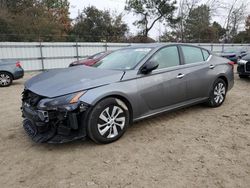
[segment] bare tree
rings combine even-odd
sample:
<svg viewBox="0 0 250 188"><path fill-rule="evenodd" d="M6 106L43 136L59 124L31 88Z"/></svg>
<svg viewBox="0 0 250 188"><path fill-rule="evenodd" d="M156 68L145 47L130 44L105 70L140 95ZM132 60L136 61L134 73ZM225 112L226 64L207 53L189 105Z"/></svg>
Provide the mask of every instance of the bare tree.
<svg viewBox="0 0 250 188"><path fill-rule="evenodd" d="M225 3L223 1L219 0L207 0L205 3L210 9L211 16L215 16L217 14L218 10L219 10L224 7L225 7Z"/></svg>
<svg viewBox="0 0 250 188"><path fill-rule="evenodd" d="M231 27L231 36L234 37L236 36L239 28L239 25L242 24L245 18L245 5L243 2L238 8L234 9L231 15L230 21Z"/></svg>
<svg viewBox="0 0 250 188"><path fill-rule="evenodd" d="M141 29L141 33L146 39L148 36L149 31L155 26L156 22L167 23L171 24L176 22L176 20L174 17L174 13L176 9L176 1L170 0L127 0L126 3L125 10L131 12L140 17L140 19L134 22L134 25Z"/></svg>
<svg viewBox="0 0 250 188"><path fill-rule="evenodd" d="M191 11L195 8L202 4L206 4L209 7L211 15L215 14L219 8L223 7L223 2L222 4L221 0L205 0L207 1L199 0L181 0L179 1L178 16L180 20L178 24L176 26L175 30L177 37L182 42L186 41L185 40L185 33L184 35L185 27L185 23Z"/></svg>
<svg viewBox="0 0 250 188"><path fill-rule="evenodd" d="M185 38L184 37L184 33L185 27L184 29L185 22L191 11L196 7L200 0L180 0L179 3L178 13L178 17L180 21L177 24L175 29L176 31L177 39L178 37L180 41L181 39L181 42L184 42Z"/></svg>
<svg viewBox="0 0 250 188"><path fill-rule="evenodd" d="M227 42L231 41L234 36L236 36L240 25L244 22L246 15L246 11L249 3L243 0L233 0L231 4L229 4L229 6L224 7L224 11L225 9L227 12L226 19L224 25L225 30L226 28L226 36L225 41Z"/></svg>

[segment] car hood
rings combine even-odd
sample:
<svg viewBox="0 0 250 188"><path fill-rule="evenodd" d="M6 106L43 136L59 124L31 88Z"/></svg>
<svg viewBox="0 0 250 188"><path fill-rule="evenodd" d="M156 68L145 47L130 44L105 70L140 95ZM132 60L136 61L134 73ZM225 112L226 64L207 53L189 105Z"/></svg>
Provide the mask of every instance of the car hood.
<svg viewBox="0 0 250 188"><path fill-rule="evenodd" d="M25 83L25 89L29 90L37 94L42 96L51 98L68 94L97 87L109 84L120 81L124 73L123 71L113 70L107 70L96 68L84 66L74 67L61 69L57 69L46 71L32 78Z"/></svg>

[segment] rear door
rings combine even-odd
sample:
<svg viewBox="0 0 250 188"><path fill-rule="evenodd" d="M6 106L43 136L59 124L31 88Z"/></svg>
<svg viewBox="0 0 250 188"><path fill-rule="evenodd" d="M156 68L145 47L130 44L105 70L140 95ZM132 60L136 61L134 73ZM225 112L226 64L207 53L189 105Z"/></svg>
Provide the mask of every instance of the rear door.
<svg viewBox="0 0 250 188"><path fill-rule="evenodd" d="M210 55L208 51L195 46L181 45L181 50L184 62L183 68L184 66L185 68L185 75L187 82L187 97L189 100L207 97L210 89L211 82L210 78L214 67L214 65L210 65L207 60L209 59Z"/></svg>
<svg viewBox="0 0 250 188"><path fill-rule="evenodd" d="M154 54L149 61L151 60L159 62L159 67L151 73L146 75L139 75L142 77L139 79L137 79L137 84L139 88L140 95L144 101L151 110L158 109L167 106L173 105L182 101L186 100L186 82L185 77L183 77L184 74L182 70L179 51L177 45L171 45L173 46L168 46L161 49Z"/></svg>

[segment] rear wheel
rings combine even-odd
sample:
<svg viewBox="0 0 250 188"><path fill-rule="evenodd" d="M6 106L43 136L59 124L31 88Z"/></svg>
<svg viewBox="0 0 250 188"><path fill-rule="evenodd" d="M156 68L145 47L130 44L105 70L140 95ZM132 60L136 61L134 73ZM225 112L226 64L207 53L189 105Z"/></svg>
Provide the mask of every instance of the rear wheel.
<svg viewBox="0 0 250 188"><path fill-rule="evenodd" d="M106 98L101 101L95 106L93 108L89 115L87 128L88 134L88 135L94 142L99 143L103 143L105 144L113 142L119 139L125 132L129 124L129 112L128 108L124 102L119 99L115 98Z"/></svg>
<svg viewBox="0 0 250 188"><path fill-rule="evenodd" d="M249 76L245 75L240 75L239 73L239 77L242 78L247 78Z"/></svg>
<svg viewBox="0 0 250 188"><path fill-rule="evenodd" d="M224 80L220 78L218 79L214 82L214 83L212 91L211 90L210 94L207 104L209 105L207 106L214 107L218 107L222 105L226 97L227 87L227 86Z"/></svg>
<svg viewBox="0 0 250 188"><path fill-rule="evenodd" d="M10 73L4 72L0 72L0 87L7 87L11 85L13 80L12 75Z"/></svg>

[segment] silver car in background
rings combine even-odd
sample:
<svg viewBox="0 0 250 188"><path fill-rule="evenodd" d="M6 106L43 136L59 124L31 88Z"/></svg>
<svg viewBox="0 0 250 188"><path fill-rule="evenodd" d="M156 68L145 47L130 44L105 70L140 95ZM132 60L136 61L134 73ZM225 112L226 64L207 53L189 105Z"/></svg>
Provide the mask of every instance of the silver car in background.
<svg viewBox="0 0 250 188"><path fill-rule="evenodd" d="M107 56L97 63L92 67L85 66L62 69L50 70L36 76L25 83L25 89L23 93L22 111L24 119L23 126L30 137L36 142L61 143L88 137L97 143L110 143L120 138L124 133L130 124L135 121L161 113L200 103L205 103L211 107L219 107L224 101L226 97L226 93L233 87L234 82L233 63L226 59L211 54L208 50L194 46L182 44L149 44L135 46L118 50Z"/></svg>
<svg viewBox="0 0 250 188"><path fill-rule="evenodd" d="M9 60L1 60L0 58L0 87L6 87L11 85L13 80L16 80L22 78L24 75L24 71L19 61Z"/></svg>

